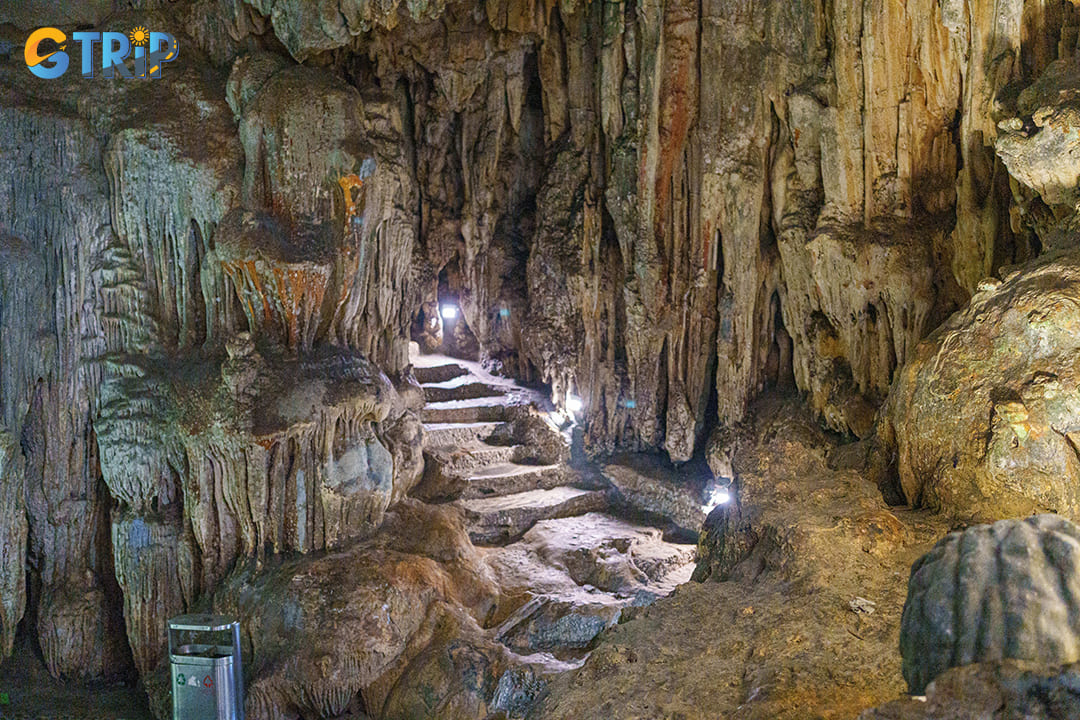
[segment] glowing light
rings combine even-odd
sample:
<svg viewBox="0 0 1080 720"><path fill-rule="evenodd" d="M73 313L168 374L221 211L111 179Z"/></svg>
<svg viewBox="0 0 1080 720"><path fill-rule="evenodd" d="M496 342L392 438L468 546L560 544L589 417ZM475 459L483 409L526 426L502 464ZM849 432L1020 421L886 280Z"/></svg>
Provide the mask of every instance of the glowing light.
<svg viewBox="0 0 1080 720"><path fill-rule="evenodd" d="M453 305L444 305L440 306L441 317L445 320L452 320L456 318L458 314L458 308Z"/></svg>
<svg viewBox="0 0 1080 720"><path fill-rule="evenodd" d="M498 311L501 318L509 318L511 314L510 308L502 308Z"/></svg>
<svg viewBox="0 0 1080 720"><path fill-rule="evenodd" d="M633 409L636 408L636 401L632 399L630 399L625 401L624 406L629 409Z"/></svg>
<svg viewBox="0 0 1080 720"><path fill-rule="evenodd" d="M709 494L707 503L703 508L706 513L710 512L718 506L727 504L731 501L732 497L728 486L717 485L713 487Z"/></svg>
<svg viewBox="0 0 1080 720"><path fill-rule="evenodd" d="M584 405L582 399L572 394L567 394L565 405L568 411L572 413L578 413L583 409Z"/></svg>
<svg viewBox="0 0 1080 720"><path fill-rule="evenodd" d="M557 410L546 413L546 418L551 427L557 430L561 430L572 422L573 418L567 413Z"/></svg>

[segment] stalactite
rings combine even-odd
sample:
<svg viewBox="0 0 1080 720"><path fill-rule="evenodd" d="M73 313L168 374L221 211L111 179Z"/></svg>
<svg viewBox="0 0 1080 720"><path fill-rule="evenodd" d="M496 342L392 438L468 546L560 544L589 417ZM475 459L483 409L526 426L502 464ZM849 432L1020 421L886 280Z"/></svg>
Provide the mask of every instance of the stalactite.
<svg viewBox="0 0 1080 720"><path fill-rule="evenodd" d="M550 3L330 2L321 10L285 0L179 2L175 21L189 30L191 59L168 82L104 85L100 93L79 92L75 74L50 86L2 64L0 234L0 478L13 498L0 521L5 569L19 568L26 551L41 592L38 633L53 673L97 672L124 648L106 641L109 613L98 532L110 522L131 650L144 673L161 658L160 620L182 610L244 557L339 548L370 533L415 481L422 435L418 419L381 374L405 369L410 322L437 307L441 271L486 359L585 399L585 438L591 450L662 449L677 463L692 457L710 425L734 426L766 383L779 382L789 353L794 384L829 427L864 436L882 397L920 339L1002 265L1054 246L1056 218L1074 204L1075 167L1025 167L1024 146L1052 140L1059 119L1031 94L1016 96L1015 85L1048 69L1054 92L1076 85L1055 59L1075 53L1079 12L1072 5L1031 0L774 2L619 0ZM23 611L19 572L2 596L4 649ZM355 688L333 687L312 707L340 709ZM1022 182L1009 225L1009 172ZM100 479L119 508L108 518ZM1026 116L1044 133L1027 138ZM1023 223L1038 228L1028 248Z"/></svg>

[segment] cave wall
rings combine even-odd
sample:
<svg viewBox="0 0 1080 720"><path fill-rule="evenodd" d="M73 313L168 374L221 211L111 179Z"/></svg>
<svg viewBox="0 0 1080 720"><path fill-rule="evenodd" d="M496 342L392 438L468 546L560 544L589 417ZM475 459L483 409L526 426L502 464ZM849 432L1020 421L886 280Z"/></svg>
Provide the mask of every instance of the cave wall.
<svg viewBox="0 0 1080 720"><path fill-rule="evenodd" d="M1011 215L1008 176L993 152L996 127L1017 87L1075 48L1077 13L1071 2L708 2L336 3L337 14L285 0L254 4L295 60L338 65L358 83L406 89L421 204L416 270L423 299L433 309L439 268L459 264L458 301L487 355L503 360L512 372L549 381L558 401L569 391L585 398L587 439L592 450L663 449L676 461L688 460L709 425L737 422L762 386L792 380L832 429L865 435L897 369L920 338L968 298L982 276L1033 253L1030 235Z"/></svg>
<svg viewBox="0 0 1080 720"><path fill-rule="evenodd" d="M688 460L709 427L737 423L763 386L792 382L831 428L865 435L893 376L919 339L968 298L984 275L1039 250L1028 227L1039 201L1013 186L993 151L996 129L1020 86L1076 47L1078 16L1071 2L928 0L744 1L298 2L291 0L184 0L67 6L41 1L0 9L7 54L0 69L0 227L0 477L3 481L1 644L7 653L24 611L55 675L100 675L129 661L146 673L163 655L162 619L188 607L242 556L331 548L368 531L415 478L420 424L384 376L405 369L411 324L436 306L442 272L485 353L516 375L547 381L560 402L570 391L584 398L586 439L591 450L662 449L675 461ZM78 23L125 31L137 23L175 32L184 49L159 82L35 80L21 63L27 28Z"/></svg>
<svg viewBox="0 0 1080 720"><path fill-rule="evenodd" d="M101 83L89 95L77 75L53 82L36 80L10 62L4 66L0 142L4 168L0 285L4 440L0 474L4 479L2 644L7 655L23 612L53 676L92 677L151 671L165 655L164 619L186 610L243 557L334 548L377 528L390 501L402 497L420 476L422 433L415 407L399 396L380 366L393 374L405 365L410 302L409 281L415 188L403 148L399 105L393 94L362 93L330 73L254 52L234 69L218 67L186 37L188 63L167 82ZM170 26L177 21L153 12L110 16L103 27Z"/></svg>

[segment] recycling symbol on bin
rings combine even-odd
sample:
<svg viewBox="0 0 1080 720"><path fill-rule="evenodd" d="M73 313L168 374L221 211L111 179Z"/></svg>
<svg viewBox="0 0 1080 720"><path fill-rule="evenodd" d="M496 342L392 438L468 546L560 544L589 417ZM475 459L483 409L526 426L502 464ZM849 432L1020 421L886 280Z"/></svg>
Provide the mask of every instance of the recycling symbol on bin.
<svg viewBox="0 0 1080 720"><path fill-rule="evenodd" d="M211 675L206 675L203 680L203 685L208 688L213 687L213 681Z"/></svg>
<svg viewBox="0 0 1080 720"><path fill-rule="evenodd" d="M193 675L187 680L187 685L193 687L199 687L199 682L197 677Z"/></svg>
<svg viewBox="0 0 1080 720"><path fill-rule="evenodd" d="M186 683L186 678L184 674L180 673L177 678L177 684L181 686L185 685Z"/></svg>

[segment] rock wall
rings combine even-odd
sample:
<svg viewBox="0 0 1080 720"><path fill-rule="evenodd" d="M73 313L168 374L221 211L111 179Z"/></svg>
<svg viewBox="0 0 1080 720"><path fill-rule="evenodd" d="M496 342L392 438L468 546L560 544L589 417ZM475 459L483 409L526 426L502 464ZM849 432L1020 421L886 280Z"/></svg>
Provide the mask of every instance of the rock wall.
<svg viewBox="0 0 1080 720"><path fill-rule="evenodd" d="M5 569L1 646L9 648L24 605L53 674L97 676L133 662L145 674L162 658L162 619L187 608L243 557L327 549L368 534L418 477L422 436L415 411L380 371L407 385L407 344L414 326L441 329L438 301L456 301L483 354L519 376L547 381L557 402L580 395L590 450L662 449L675 461L688 460L713 425L732 426L763 387L794 386L831 428L865 435L894 375L922 337L971 295L986 274L1039 252L1071 195L1051 192L1074 177L1012 183L994 152L998 120L1041 103L1015 92L1058 58L1073 57L1080 23L1075 6L1062 0L843 0L820 2L606 0L546 2L185 0L173 3L95 3L62 12L41 1L0 9L4 53L0 67L0 426L5 427L1 562ZM155 81L36 80L25 69L20 49L30 26L86 22L102 29L164 28L180 37L183 56Z"/></svg>
<svg viewBox="0 0 1080 720"><path fill-rule="evenodd" d="M402 497L420 476L422 435L414 403L401 398L373 360L392 372L403 369L412 296L408 269L416 225L406 213L415 195L393 95L361 94L334 74L253 53L232 72L215 65L184 35L187 63L166 82L98 83L90 95L77 76L39 82L11 61L3 66L0 144L5 171L0 299L4 504L2 646L7 654L25 610L53 675L100 677L134 666L145 675L165 654L164 619L190 607L242 557L333 548L375 530L391 500ZM176 18L153 12L110 16L103 27L175 27ZM307 99L314 88L324 104L314 107Z"/></svg>
<svg viewBox="0 0 1080 720"><path fill-rule="evenodd" d="M107 596L112 579L105 504L91 419L100 373L88 360L100 353L104 336L93 306L92 261L109 240L109 205L100 141L86 121L59 113L44 112L13 89L7 89L0 117L5 182L0 185L3 267L0 271L0 354L3 358L3 423L11 437L5 459L5 496L17 495L13 507L5 509L5 537L12 549L5 552L5 577L16 586L4 602L16 611L5 615L3 645L10 652L13 630L21 614L23 556L27 561L32 606L39 641L53 675L98 676L124 665L123 650L117 646L119 615Z"/></svg>
<svg viewBox="0 0 1080 720"><path fill-rule="evenodd" d="M1070 2L930 2L660 2L392 3L338 2L334 13L317 12L305 4L278 0L250 3L296 61L335 67L360 88L392 89L403 99L405 137L417 181L419 226L413 276L422 306L416 324L438 326L437 297L457 302L484 352L517 374L549 381L557 402L571 392L584 397L590 449L663 448L676 462L688 459L711 424L733 424L764 385L794 383L832 428L866 435L893 376L920 338L971 295L979 280L1001 265L1032 255L1031 235L1010 214L1009 177L994 154L996 126L1013 87L1074 50L1078 14Z"/></svg>

